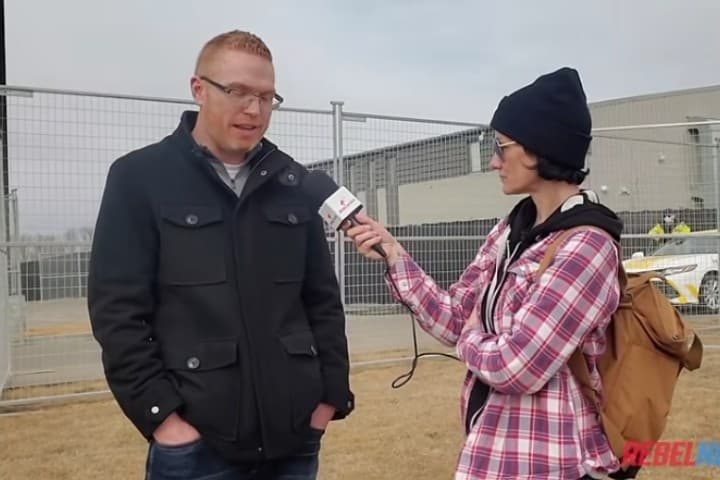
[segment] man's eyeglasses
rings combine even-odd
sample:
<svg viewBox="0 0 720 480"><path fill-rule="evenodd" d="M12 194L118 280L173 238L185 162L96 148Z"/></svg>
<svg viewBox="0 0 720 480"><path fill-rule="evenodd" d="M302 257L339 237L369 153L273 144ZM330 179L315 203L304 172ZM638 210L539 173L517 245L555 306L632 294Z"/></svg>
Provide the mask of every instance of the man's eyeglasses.
<svg viewBox="0 0 720 480"><path fill-rule="evenodd" d="M230 101L239 108L245 109L250 106L255 99L257 99L261 110L274 110L278 108L284 100L283 97L276 93L272 93L260 94L252 91L246 87L238 86L226 86L212 80L205 76L200 76L199 78L226 94Z"/></svg>
<svg viewBox="0 0 720 480"><path fill-rule="evenodd" d="M514 145L518 144L517 143L516 141L510 141L502 143L501 144L497 138L495 138L494 141L494 154L498 156L501 159L503 159L503 152L504 148Z"/></svg>

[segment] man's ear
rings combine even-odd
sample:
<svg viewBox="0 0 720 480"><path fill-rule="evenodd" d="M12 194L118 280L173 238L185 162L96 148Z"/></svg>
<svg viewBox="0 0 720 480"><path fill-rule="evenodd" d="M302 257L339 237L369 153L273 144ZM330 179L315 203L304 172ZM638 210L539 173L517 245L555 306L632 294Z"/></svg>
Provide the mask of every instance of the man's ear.
<svg viewBox="0 0 720 480"><path fill-rule="evenodd" d="M200 106L204 104L205 100L206 90L204 84L198 76L193 76L190 80L190 84L191 94L196 104Z"/></svg>

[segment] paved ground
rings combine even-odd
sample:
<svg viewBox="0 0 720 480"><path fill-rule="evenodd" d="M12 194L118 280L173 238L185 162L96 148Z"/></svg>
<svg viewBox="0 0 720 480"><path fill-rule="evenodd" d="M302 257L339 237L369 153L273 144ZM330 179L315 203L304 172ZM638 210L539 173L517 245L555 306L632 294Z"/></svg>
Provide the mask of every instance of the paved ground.
<svg viewBox="0 0 720 480"><path fill-rule="evenodd" d="M86 380L101 379L103 375L99 347L90 333L89 322L84 301L79 299L28 304L26 311L26 336L13 342L11 350L11 369L13 373L7 387L53 384ZM409 355L412 348L411 323L408 315L377 313L373 315L348 315L347 331L351 355L361 358L379 352L393 352L387 355L394 357ZM418 339L421 350L447 351L446 347L439 344L418 328Z"/></svg>
<svg viewBox="0 0 720 480"><path fill-rule="evenodd" d="M86 380L101 379L103 375L98 345L89 333L89 323L84 300L63 300L29 304L26 311L26 336L14 342L11 349L11 375L7 387L53 384ZM389 352L379 357L395 357L408 355L412 348L411 325L408 314L391 313L392 309L385 308L379 309L369 307L361 310L368 315L348 315L347 331L351 355L362 358L381 352ZM708 316L687 317L700 329L707 329L707 333L720 334L720 318ZM449 351L418 328L418 337L421 351Z"/></svg>

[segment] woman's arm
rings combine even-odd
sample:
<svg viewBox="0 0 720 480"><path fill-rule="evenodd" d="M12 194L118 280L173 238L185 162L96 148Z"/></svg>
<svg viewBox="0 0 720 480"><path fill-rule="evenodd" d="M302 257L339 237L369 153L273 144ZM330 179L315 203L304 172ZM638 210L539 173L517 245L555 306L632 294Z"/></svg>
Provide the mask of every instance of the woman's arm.
<svg viewBox="0 0 720 480"><path fill-rule="evenodd" d="M474 307L482 288L477 282L482 270L481 265L486 264L489 257L489 247L499 235L500 227L496 226L490 234L473 261L465 270L457 281L447 291L442 289L412 258L386 229L365 215L358 215L360 225L350 228L346 233L355 242L359 252L368 258L378 260L382 258L372 247L381 244L387 256L388 269L386 273L386 280L394 298L409 308L422 328L432 336L447 345L456 345L464 324Z"/></svg>
<svg viewBox="0 0 720 480"><path fill-rule="evenodd" d="M568 361L573 352L580 346L588 334L611 315L618 306L620 295L617 277L618 253L614 243L606 234L589 230L571 236L558 251L553 262L532 287L525 303L518 310L512 331L496 335L484 332L481 323L473 319L457 341L458 354L468 366L483 382L504 393L531 394L541 389Z"/></svg>

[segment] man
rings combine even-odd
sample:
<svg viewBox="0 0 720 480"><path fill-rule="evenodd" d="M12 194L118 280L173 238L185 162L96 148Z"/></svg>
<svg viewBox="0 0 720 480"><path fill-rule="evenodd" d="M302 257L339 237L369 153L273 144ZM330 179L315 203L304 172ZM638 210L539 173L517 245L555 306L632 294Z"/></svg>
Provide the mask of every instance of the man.
<svg viewBox="0 0 720 480"><path fill-rule="evenodd" d="M201 50L190 86L200 112L185 112L175 133L161 141L118 159L110 169L95 232L89 280L89 309L94 334L101 345L108 384L124 412L150 443L147 465L148 479L286 479L315 479L320 438L330 420L345 417L354 407L348 376L348 354L343 310L321 220L299 186L307 171L265 138L272 111L283 99L276 93L271 53L261 39L247 32L233 31L214 37Z"/></svg>

